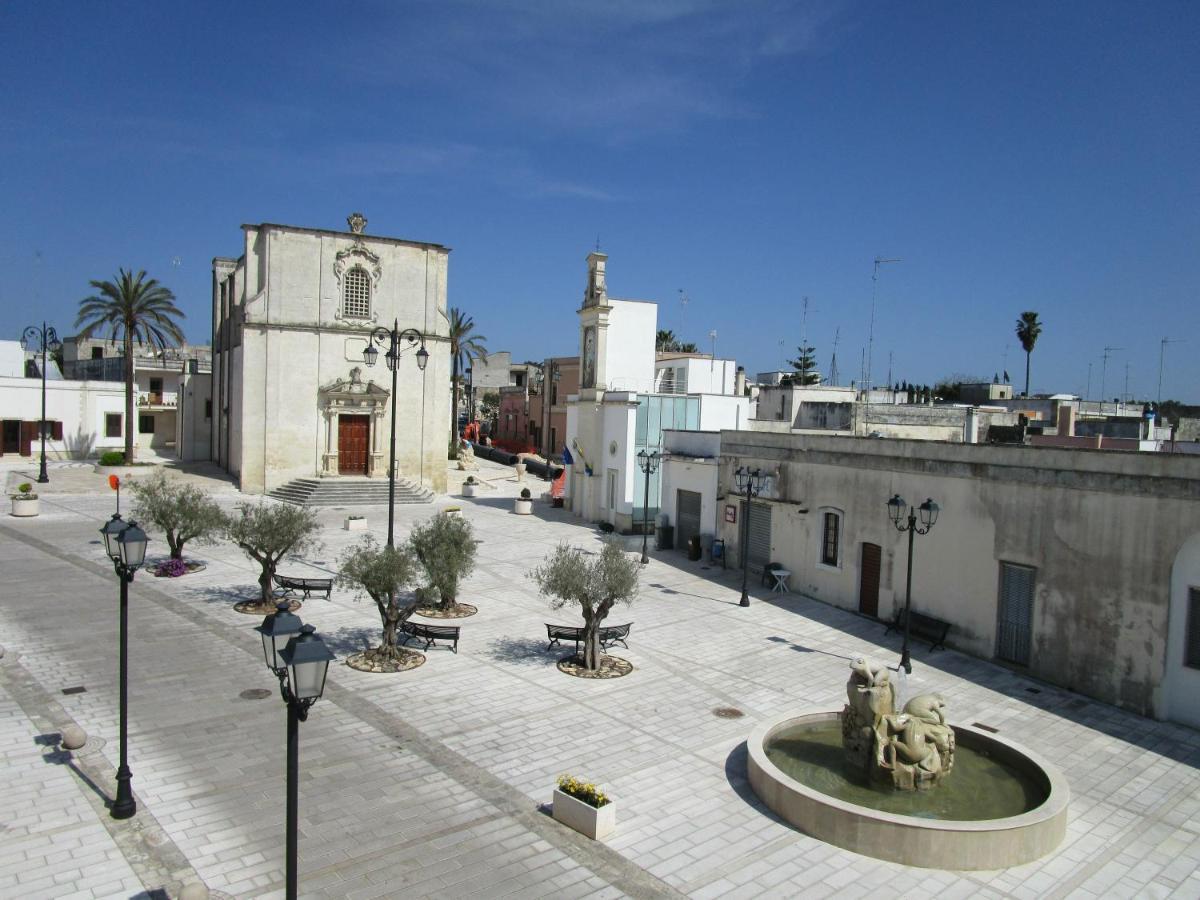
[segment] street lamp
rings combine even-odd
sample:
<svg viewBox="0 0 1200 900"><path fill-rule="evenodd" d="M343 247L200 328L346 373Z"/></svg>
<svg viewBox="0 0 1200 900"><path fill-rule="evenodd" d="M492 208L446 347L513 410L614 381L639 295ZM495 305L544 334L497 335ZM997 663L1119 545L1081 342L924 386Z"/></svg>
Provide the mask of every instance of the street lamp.
<svg viewBox="0 0 1200 900"><path fill-rule="evenodd" d="M753 471L744 466L735 471L735 481L738 493L744 493L746 500L744 518L745 518L741 548L741 559L743 571L743 580L740 606L746 607L750 605L747 587L748 575L750 505L753 498L760 493L766 483L767 474L757 467Z"/></svg>
<svg viewBox="0 0 1200 900"><path fill-rule="evenodd" d="M468 406L468 424L473 423L475 419L473 384L473 366L466 367L467 384ZM478 431L476 433L478 440Z"/></svg>
<svg viewBox="0 0 1200 900"><path fill-rule="evenodd" d="M116 794L110 812L114 819L128 819L136 813L136 804L131 787L131 773L127 758L128 634L128 584L133 581L135 571L143 565L148 541L147 535L134 521L124 522L118 512L100 530L105 543L106 554L111 558L120 583L119 644L119 710L120 760L116 778Z"/></svg>
<svg viewBox="0 0 1200 900"><path fill-rule="evenodd" d="M323 694L329 663L335 658L311 625L302 625L299 617L289 612L287 602L280 602L275 613L267 617L257 629L262 637L266 664L278 678L282 698L288 707L287 736L286 880L286 898L296 900L298 885L298 860L297 843L298 819L298 723L306 720L310 708Z"/></svg>
<svg viewBox="0 0 1200 900"><path fill-rule="evenodd" d="M40 423L41 441L41 454L40 467L37 483L49 483L47 467L46 446L46 390L47 352L56 352L62 346L53 327L49 327L43 322L40 328L33 326L26 327L22 335L21 342L25 350L33 349L41 353L41 419Z"/></svg>
<svg viewBox="0 0 1200 900"><path fill-rule="evenodd" d="M661 457L658 451L649 453L644 449L637 454L640 468L645 475L645 486L643 516L643 543L641 563L646 565L649 561L647 547L649 528L648 501L650 477L657 471Z"/></svg>
<svg viewBox="0 0 1200 900"><path fill-rule="evenodd" d="M410 348L419 341L420 345L416 353L416 360L419 370L424 372L429 358L423 334L415 328L409 328L402 331L398 329L398 320L394 320L393 330L378 327L371 332L369 343L362 353L368 367L374 367L380 352L375 345L376 341L387 348L385 356L386 363L392 374L392 387L390 400L391 414L389 469L388 532L387 546L394 547L394 520L396 417L398 363L403 343L406 339Z"/></svg>
<svg viewBox="0 0 1200 900"><path fill-rule="evenodd" d="M908 508L908 514L905 518L906 503L897 493L887 503L888 513L893 525L901 532L908 531L908 560L904 631L900 666L904 668L907 674L911 674L912 669L910 657L909 643L913 552L914 534L926 534L931 530L937 519L939 507L932 499L928 499L917 508ZM916 523L920 513L920 526Z"/></svg>
<svg viewBox="0 0 1200 900"><path fill-rule="evenodd" d="M545 419L541 442L548 467L555 449L551 440L552 411L553 401L557 392L557 385L561 378L561 371L559 365L551 359L548 366L550 377L548 378L540 371L536 379L540 389L544 384L543 405Z"/></svg>

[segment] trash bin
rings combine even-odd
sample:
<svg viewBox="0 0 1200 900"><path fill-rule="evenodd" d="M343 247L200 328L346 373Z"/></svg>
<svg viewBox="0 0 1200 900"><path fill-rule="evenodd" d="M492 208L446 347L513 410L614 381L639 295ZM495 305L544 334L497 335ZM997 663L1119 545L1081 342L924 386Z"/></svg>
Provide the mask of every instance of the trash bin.
<svg viewBox="0 0 1200 900"><path fill-rule="evenodd" d="M700 533L700 539L702 556L711 558L711 547L713 543L714 536L711 534Z"/></svg>
<svg viewBox="0 0 1200 900"><path fill-rule="evenodd" d="M688 559L691 561L699 561L702 557L700 535L692 535L688 541Z"/></svg>
<svg viewBox="0 0 1200 900"><path fill-rule="evenodd" d="M661 550L673 550L673 535L674 531L673 526L663 524L658 527L656 539L656 549Z"/></svg>

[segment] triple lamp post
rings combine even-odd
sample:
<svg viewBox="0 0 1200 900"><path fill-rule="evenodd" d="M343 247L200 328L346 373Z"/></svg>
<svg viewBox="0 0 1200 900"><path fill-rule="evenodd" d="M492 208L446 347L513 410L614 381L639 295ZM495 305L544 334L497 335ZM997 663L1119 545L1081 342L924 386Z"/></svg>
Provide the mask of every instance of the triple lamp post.
<svg viewBox="0 0 1200 900"><path fill-rule="evenodd" d="M912 671L909 647L910 617L914 534L927 534L936 522L940 506L929 498L917 508L909 508L903 498L896 494L887 503L889 516L894 526L901 532L908 532L908 559L902 654L900 665L910 675ZM919 511L921 525L917 524ZM905 518L906 507L908 512Z"/></svg>
<svg viewBox="0 0 1200 900"><path fill-rule="evenodd" d="M648 564L649 560L647 549L648 535L650 531L648 503L650 478L657 470L662 455L657 451L649 453L644 449L637 454L639 465L645 476L645 487L643 511L643 543L641 563Z"/></svg>
<svg viewBox="0 0 1200 900"><path fill-rule="evenodd" d="M739 494L744 494L746 499L744 514L743 538L740 551L743 573L742 591L739 605L746 608L750 605L747 587L749 551L749 524L752 499L762 491L768 477L767 473L757 468L752 470L744 466L738 468L735 472L735 483Z"/></svg>
<svg viewBox="0 0 1200 900"><path fill-rule="evenodd" d="M119 719L120 759L116 777L116 794L109 814L115 819L126 819L136 814L136 804L131 787L131 771L128 764L127 751L128 641L128 584L133 581L135 572L143 565L148 541L147 534L133 521L125 522L117 512L100 530L105 543L105 551L112 561L120 583L119 630Z"/></svg>
<svg viewBox="0 0 1200 900"><path fill-rule="evenodd" d="M334 656L315 632L314 626L303 624L298 616L290 612L288 601L278 603L276 612L266 617L258 629L262 637L265 662L279 680L281 696L287 706L286 894L287 900L296 900L298 887L298 861L297 842L298 820L298 723L307 719L308 710L323 694L328 666Z"/></svg>
<svg viewBox="0 0 1200 900"><path fill-rule="evenodd" d="M26 327L22 335L21 342L25 350L33 350L41 353L41 419L40 423L41 451L40 467L37 482L42 484L49 483L47 467L46 446L46 400L47 354L57 352L62 346L54 328L43 322L40 329L35 326Z"/></svg>
<svg viewBox="0 0 1200 900"><path fill-rule="evenodd" d="M363 351L363 358L368 367L374 367L380 352L375 345L377 341L387 348L385 355L386 363L392 374L392 387L390 401L391 420L389 462L388 532L387 547L394 547L395 448L396 436L397 369L403 341L407 341L410 348L419 341L420 346L415 355L418 369L424 373L429 357L423 334L415 328L400 330L396 319L391 330L379 326L371 332L368 345Z"/></svg>

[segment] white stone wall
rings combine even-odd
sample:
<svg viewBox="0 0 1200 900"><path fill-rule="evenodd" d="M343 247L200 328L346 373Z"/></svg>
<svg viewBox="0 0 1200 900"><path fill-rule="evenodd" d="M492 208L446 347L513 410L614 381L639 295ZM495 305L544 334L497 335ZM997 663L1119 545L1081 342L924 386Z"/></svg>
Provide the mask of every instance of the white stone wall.
<svg viewBox="0 0 1200 900"><path fill-rule="evenodd" d="M123 437L105 438L105 417L108 412L124 415L124 385L110 382L56 381L47 380L46 385L46 420L62 422L63 439L46 441L47 456L51 458L87 458L109 449L123 449ZM34 422L41 420L41 397L42 383L40 379L12 378L0 377L0 419ZM31 450L34 457L40 455L41 439L35 437Z"/></svg>
<svg viewBox="0 0 1200 900"><path fill-rule="evenodd" d="M653 391L655 358L654 344L657 324L657 305L649 302L622 300L611 300L606 342L603 346L605 358L601 369L608 390L649 392Z"/></svg>

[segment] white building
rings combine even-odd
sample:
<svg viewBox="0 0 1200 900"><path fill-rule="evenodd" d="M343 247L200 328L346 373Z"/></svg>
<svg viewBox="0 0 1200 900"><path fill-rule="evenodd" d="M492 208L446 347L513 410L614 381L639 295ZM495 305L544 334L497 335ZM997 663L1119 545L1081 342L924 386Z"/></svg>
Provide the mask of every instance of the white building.
<svg viewBox="0 0 1200 900"><path fill-rule="evenodd" d="M382 362L389 346L380 347L380 366L367 368L363 354L375 328L415 329L422 336L429 358L424 372L416 364L420 339L403 340L397 371L397 475L440 491L445 491L446 449L450 433L450 362L446 298L449 249L441 245L364 234L366 220L357 213L348 218L350 232L270 224L243 225L244 249L239 259L217 258L213 261L213 392L216 417L212 434L212 458L239 478L241 490L261 493L302 477L387 477L392 375Z"/></svg>

